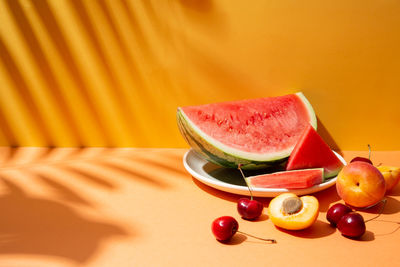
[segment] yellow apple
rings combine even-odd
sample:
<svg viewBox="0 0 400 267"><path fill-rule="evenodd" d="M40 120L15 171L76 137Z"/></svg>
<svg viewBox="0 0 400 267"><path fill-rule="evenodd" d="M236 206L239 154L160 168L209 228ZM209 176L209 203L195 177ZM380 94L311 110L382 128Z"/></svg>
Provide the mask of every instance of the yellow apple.
<svg viewBox="0 0 400 267"><path fill-rule="evenodd" d="M377 166L378 169L382 174L386 182L386 190L387 192L394 188L398 183L400 179L400 167L384 166Z"/></svg>
<svg viewBox="0 0 400 267"><path fill-rule="evenodd" d="M354 207L367 207L373 205L382 200L386 192L386 184L383 174L375 167L368 163L360 161L356 161L348 164L339 172L336 183L336 188L339 195L346 203Z"/></svg>

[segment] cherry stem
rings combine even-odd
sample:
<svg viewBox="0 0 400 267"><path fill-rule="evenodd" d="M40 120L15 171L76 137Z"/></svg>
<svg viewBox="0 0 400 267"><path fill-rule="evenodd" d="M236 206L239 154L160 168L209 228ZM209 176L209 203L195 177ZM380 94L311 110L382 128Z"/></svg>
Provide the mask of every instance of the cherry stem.
<svg viewBox="0 0 400 267"><path fill-rule="evenodd" d="M253 197L252 192L250 188L243 172L241 168L242 164L240 164L239 163L238 168L245 182L250 194L251 198L252 201L253 199Z"/></svg>
<svg viewBox="0 0 400 267"><path fill-rule="evenodd" d="M368 145L368 149L369 151L368 158L370 161L371 155L371 147L369 143Z"/></svg>
<svg viewBox="0 0 400 267"><path fill-rule="evenodd" d="M369 219L364 221L367 222L373 220L379 217L382 213L387 202L387 199L383 199L382 201L383 203L382 207L380 209L379 214L378 214L374 217L373 217Z"/></svg>
<svg viewBox="0 0 400 267"><path fill-rule="evenodd" d="M277 243L278 242L274 239L268 239L262 238L246 233L241 231L237 231L237 232L251 237L256 239L269 242L273 243Z"/></svg>

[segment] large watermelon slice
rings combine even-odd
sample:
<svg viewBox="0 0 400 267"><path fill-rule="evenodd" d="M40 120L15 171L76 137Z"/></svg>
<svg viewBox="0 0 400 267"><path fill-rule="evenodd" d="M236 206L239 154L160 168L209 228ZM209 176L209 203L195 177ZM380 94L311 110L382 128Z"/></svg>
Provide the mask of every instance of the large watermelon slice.
<svg viewBox="0 0 400 267"><path fill-rule="evenodd" d="M223 166L236 168L240 163L243 169L255 169L264 168L284 162L289 156L305 128L310 125L316 128L317 124L315 113L309 102L302 93L281 96L228 102L193 106L179 107L177 111L177 118L179 129L190 146L207 160Z"/></svg>
<svg viewBox="0 0 400 267"><path fill-rule="evenodd" d="M310 124L305 130L295 147L289 158L286 168L286 170L292 170L310 168L324 168L324 172L325 178L336 176L342 168L344 164L340 160L332 151L322 138Z"/></svg>
<svg viewBox="0 0 400 267"><path fill-rule="evenodd" d="M245 178L250 187L265 188L276 188L297 189L301 189L308 188L321 183L324 181L323 168L317 168L315 169L311 169L288 171L284 171L267 174L258 175Z"/></svg>

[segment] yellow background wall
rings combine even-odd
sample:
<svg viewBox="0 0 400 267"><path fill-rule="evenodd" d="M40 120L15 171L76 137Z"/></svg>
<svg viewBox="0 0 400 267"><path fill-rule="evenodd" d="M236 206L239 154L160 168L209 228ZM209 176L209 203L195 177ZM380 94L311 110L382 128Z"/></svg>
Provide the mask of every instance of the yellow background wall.
<svg viewBox="0 0 400 267"><path fill-rule="evenodd" d="M376 150L400 150L400 109L399 105L400 65L400 1L392 0L319 1L261 0L244 1L226 0L107 0L103 1L77 0L0 0L0 146L124 146L147 147L186 147L176 127L175 114L177 106L268 96L274 96L301 90L312 103L319 118L319 131L332 146L347 150L365 150L367 142Z"/></svg>

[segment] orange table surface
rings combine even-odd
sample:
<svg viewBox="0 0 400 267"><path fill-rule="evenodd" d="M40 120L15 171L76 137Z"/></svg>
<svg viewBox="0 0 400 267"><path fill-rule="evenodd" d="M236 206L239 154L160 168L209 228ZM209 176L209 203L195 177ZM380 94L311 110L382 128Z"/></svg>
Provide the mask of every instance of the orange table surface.
<svg viewBox="0 0 400 267"><path fill-rule="evenodd" d="M311 228L301 231L288 232L276 229L265 213L258 221L248 221L241 219L236 210L236 202L240 196L222 192L204 185L190 176L183 167L182 158L187 149L91 148L0 148L0 266L202 266L399 266L400 216L400 185L387 198L388 202L381 216L367 223L367 231L360 241L345 238L326 222L326 211L332 203L341 202L334 186L315 194L320 203L320 213L317 221ZM237 233L228 245L217 242L211 232L211 222L221 215L231 215L237 219L241 230L257 236L276 239L278 244L270 244ZM400 166L400 151L373 152L372 159L377 164ZM366 152L343 151L344 158L348 160L357 155L366 156ZM374 218L376 210L361 212L365 219ZM267 207L271 198L259 198Z"/></svg>

